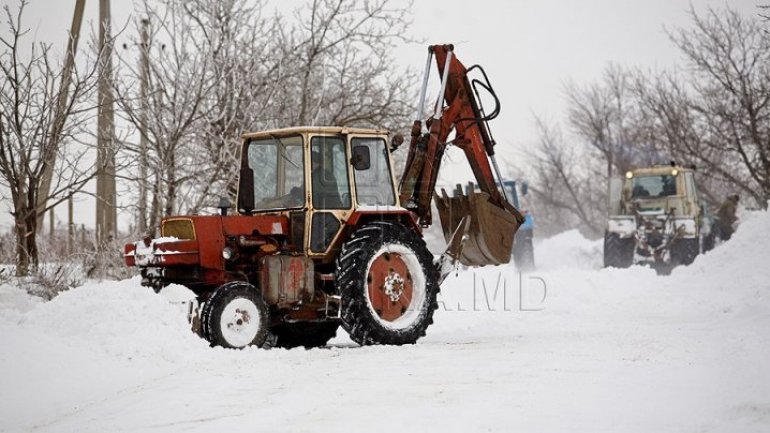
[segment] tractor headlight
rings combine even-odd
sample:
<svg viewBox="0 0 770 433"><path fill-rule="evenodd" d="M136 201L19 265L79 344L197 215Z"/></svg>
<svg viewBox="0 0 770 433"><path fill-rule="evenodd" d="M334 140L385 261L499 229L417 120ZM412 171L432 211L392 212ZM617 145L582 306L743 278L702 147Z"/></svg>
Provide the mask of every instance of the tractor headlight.
<svg viewBox="0 0 770 433"><path fill-rule="evenodd" d="M222 251L222 257L226 260L231 260L235 255L235 253L233 249L229 247L225 247Z"/></svg>

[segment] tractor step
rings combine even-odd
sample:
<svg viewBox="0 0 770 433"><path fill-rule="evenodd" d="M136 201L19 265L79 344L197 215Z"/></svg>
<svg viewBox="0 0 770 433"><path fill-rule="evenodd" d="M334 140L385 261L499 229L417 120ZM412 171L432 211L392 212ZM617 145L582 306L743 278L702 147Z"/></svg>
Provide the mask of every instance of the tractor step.
<svg viewBox="0 0 770 433"><path fill-rule="evenodd" d="M326 318L331 319L340 319L342 314L341 297L338 295L326 295L325 300L325 314Z"/></svg>

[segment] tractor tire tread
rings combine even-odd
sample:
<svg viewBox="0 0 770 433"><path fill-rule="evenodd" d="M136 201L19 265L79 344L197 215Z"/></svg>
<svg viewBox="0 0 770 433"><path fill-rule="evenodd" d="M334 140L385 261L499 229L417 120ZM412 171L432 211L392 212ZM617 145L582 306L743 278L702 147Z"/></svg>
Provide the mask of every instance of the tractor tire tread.
<svg viewBox="0 0 770 433"><path fill-rule="evenodd" d="M436 297L439 291L437 270L433 264L433 257L422 238L412 230L397 222L378 221L369 223L356 230L348 241L343 244L336 264L337 271L335 282L338 291L343 298L342 315L342 325L354 341L362 345L385 344L393 345L412 344L425 335L427 327L433 323L432 316L438 305ZM412 327L399 330L389 329L382 326L375 320L367 304L366 269L371 255L385 242L401 244L414 252L425 274L425 284L426 298L421 315Z"/></svg>

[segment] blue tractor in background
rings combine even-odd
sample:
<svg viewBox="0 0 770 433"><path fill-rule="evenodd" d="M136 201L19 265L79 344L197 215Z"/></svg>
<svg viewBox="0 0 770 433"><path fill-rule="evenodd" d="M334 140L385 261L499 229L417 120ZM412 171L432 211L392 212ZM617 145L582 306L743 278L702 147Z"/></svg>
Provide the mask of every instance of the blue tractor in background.
<svg viewBox="0 0 770 433"><path fill-rule="evenodd" d="M525 218L525 222L519 227L515 237L513 249L513 260L518 269L522 272L533 270L535 266L533 241L534 223L533 215L527 208L521 204L520 197L526 197L528 193L528 183L524 181L519 182L515 180L503 180L502 185L506 197L513 206L521 211ZM471 187L478 191L478 187L475 183L471 182L466 186L466 193L467 195Z"/></svg>

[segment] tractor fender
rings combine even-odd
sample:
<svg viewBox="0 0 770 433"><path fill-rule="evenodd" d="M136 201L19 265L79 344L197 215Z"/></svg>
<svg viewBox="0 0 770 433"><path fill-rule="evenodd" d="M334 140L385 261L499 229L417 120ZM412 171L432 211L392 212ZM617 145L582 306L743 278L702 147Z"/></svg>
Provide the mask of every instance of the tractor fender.
<svg viewBox="0 0 770 433"><path fill-rule="evenodd" d="M348 229L354 229L366 223L374 221L396 221L401 223L407 227L414 230L422 237L422 230L417 221L417 216L412 212L404 208L393 206L363 206L355 209L353 213L345 223Z"/></svg>

